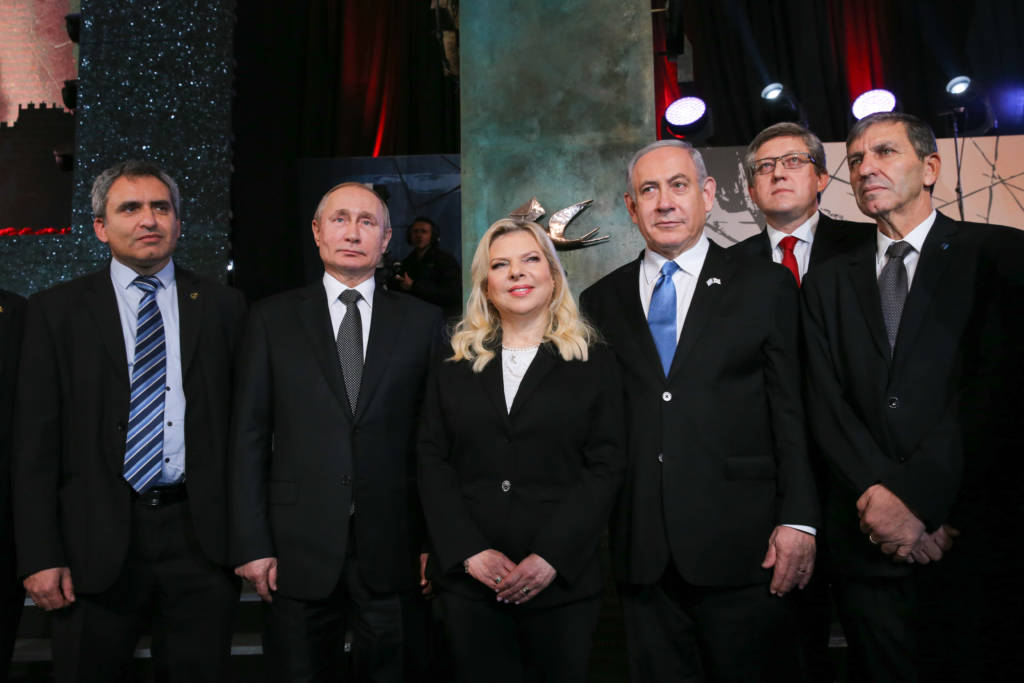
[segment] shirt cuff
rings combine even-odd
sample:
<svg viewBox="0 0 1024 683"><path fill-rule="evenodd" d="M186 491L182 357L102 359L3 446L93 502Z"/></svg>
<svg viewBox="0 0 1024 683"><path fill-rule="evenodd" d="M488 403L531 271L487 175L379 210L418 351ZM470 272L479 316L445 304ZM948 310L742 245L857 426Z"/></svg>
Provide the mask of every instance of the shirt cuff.
<svg viewBox="0 0 1024 683"><path fill-rule="evenodd" d="M804 532L813 536L816 536L816 531L815 527L811 526L794 524L782 524L782 526L788 527Z"/></svg>

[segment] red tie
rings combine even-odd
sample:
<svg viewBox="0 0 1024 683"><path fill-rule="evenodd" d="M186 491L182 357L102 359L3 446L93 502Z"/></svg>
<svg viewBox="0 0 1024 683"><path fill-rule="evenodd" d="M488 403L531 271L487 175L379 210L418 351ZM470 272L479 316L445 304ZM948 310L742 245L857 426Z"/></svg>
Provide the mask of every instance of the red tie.
<svg viewBox="0 0 1024 683"><path fill-rule="evenodd" d="M800 278L798 265L795 257L794 250L795 246L798 242L798 238L791 236L786 236L780 242L780 246L782 250L782 256L781 265L789 269L793 275L798 286L800 285Z"/></svg>

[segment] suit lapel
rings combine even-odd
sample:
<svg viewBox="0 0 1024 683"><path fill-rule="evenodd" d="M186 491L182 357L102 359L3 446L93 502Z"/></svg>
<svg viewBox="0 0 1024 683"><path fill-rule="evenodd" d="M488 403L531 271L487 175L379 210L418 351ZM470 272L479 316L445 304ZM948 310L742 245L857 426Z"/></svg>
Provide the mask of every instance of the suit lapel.
<svg viewBox="0 0 1024 683"><path fill-rule="evenodd" d="M888 338L881 309L881 303L875 271L875 262L877 245L875 241L863 245L855 251L849 263L851 281L871 337L882 356L887 359L890 357Z"/></svg>
<svg viewBox="0 0 1024 683"><path fill-rule="evenodd" d="M322 282L318 281L302 291L297 312L303 329L309 340L312 354L322 369L322 373L343 409L344 419L350 419L351 413L341 373L325 291Z"/></svg>
<svg viewBox="0 0 1024 683"><path fill-rule="evenodd" d="M612 289L614 296L613 306L622 313L612 317L609 323L623 326L623 333L618 336L623 340L635 341L639 353L645 360L647 367L656 372L657 376L663 378L664 374L659 356L644 313L639 293L640 270L643 256L643 251L640 257L629 267L621 270L621 278ZM625 351L622 355L627 357L632 354Z"/></svg>
<svg viewBox="0 0 1024 683"><path fill-rule="evenodd" d="M89 277L87 288L83 292L84 302L97 327L98 335L110 358L116 375L126 387L130 387L124 336L116 297L108 268L100 271Z"/></svg>
<svg viewBox="0 0 1024 683"><path fill-rule="evenodd" d="M842 239L842 235L835 222L827 216L819 212L819 217L812 244L808 266L809 270L837 253Z"/></svg>
<svg viewBox="0 0 1024 683"><path fill-rule="evenodd" d="M401 323L397 294L379 287L375 289L372 309L371 324L361 381L356 418L358 420L365 412L366 408L370 403L392 356L394 344L400 335Z"/></svg>
<svg viewBox="0 0 1024 683"><path fill-rule="evenodd" d="M757 247L757 255L761 258L772 260L772 252L771 241L766 228L755 238L755 243Z"/></svg>
<svg viewBox="0 0 1024 683"><path fill-rule="evenodd" d="M190 271L175 267L175 274L177 291L182 380L187 377L190 365L196 350L200 333L204 302L197 278Z"/></svg>
<svg viewBox="0 0 1024 683"><path fill-rule="evenodd" d="M722 296L729 286L735 266L732 258L725 250L711 242L701 272L697 279L696 287L685 318L669 375L670 380L686 359L709 320L713 317Z"/></svg>
<svg viewBox="0 0 1024 683"><path fill-rule="evenodd" d="M955 241L958 224L939 213L924 243L902 314L895 348L893 354L894 358L902 348L911 346L925 319L929 309L936 296L936 292L943 274L953 259L956 249Z"/></svg>
<svg viewBox="0 0 1024 683"><path fill-rule="evenodd" d="M496 413L505 425L509 427L509 414L505 403L502 364L502 350L499 344L494 357L484 368L480 373L473 373L480 384L484 392Z"/></svg>
<svg viewBox="0 0 1024 683"><path fill-rule="evenodd" d="M525 374L513 400L512 409L509 414L510 418L522 410L523 405L542 383L544 379L556 365L558 358L556 349L550 344L546 343L541 345Z"/></svg>

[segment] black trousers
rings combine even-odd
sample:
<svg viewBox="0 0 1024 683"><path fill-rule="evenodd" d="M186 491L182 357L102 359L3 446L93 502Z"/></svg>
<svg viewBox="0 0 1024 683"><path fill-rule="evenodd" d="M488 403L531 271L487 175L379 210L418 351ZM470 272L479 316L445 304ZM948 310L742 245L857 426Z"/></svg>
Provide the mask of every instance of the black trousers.
<svg viewBox="0 0 1024 683"><path fill-rule="evenodd" d="M549 608L536 608L503 604L493 599L474 600L448 592L440 595L445 607L446 626L458 681L462 683L585 683L592 640L600 609L600 596Z"/></svg>
<svg viewBox="0 0 1024 683"><path fill-rule="evenodd" d="M229 662L233 620L239 597L240 582L228 569L212 564L202 552L195 537L187 503L183 501L152 508L136 503L133 509L131 546L122 573L110 588L99 594L76 593L76 603L53 613L54 678L60 683L87 682L107 683L132 680L134 654L139 636L148 621L151 625L153 666L157 682L230 681Z"/></svg>
<svg viewBox="0 0 1024 683"><path fill-rule="evenodd" d="M659 582L652 585L619 584L624 611L630 678L633 683L676 683L794 681L798 667L795 605L790 597L779 598L771 595L767 584L738 587L700 587L687 583L671 564Z"/></svg>
<svg viewBox="0 0 1024 683"><path fill-rule="evenodd" d="M264 637L264 648L270 664L271 675L269 679L275 683L333 683L337 681L371 681L375 683L400 683L404 680L405 636L407 616L403 608L403 601L417 599L416 594L376 593L365 584L360 573L357 550L353 547L354 534L350 532L348 548L341 579L330 595L321 600L298 600L274 593ZM344 656L345 634L352 630L352 653L350 670Z"/></svg>
<svg viewBox="0 0 1024 683"><path fill-rule="evenodd" d="M17 633L17 629L24 602L24 590L20 581L15 578L13 567L0 578L0 683L7 681L13 648Z"/></svg>

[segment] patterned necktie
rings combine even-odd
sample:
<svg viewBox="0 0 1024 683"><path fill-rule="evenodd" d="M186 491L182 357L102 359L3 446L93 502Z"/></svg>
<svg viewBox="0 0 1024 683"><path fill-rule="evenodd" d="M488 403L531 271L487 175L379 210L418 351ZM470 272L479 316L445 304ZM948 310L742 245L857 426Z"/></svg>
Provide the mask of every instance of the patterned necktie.
<svg viewBox="0 0 1024 683"><path fill-rule="evenodd" d="M878 280L882 311L889 341L890 356L894 347L905 301L908 293L908 277L904 262L904 258L909 254L912 249L911 245L902 241L890 243L886 251L888 260L880 273Z"/></svg>
<svg viewBox="0 0 1024 683"><path fill-rule="evenodd" d="M671 277L681 268L673 261L669 260L662 266L660 276L653 290L648 313L648 322L666 377L669 372L677 343L676 328L676 290Z"/></svg>
<svg viewBox="0 0 1024 683"><path fill-rule="evenodd" d="M795 256L794 249L799 239L791 235L785 237L780 241L779 245L782 251L782 256L781 265L789 269L796 280L797 285L800 286L800 277L798 264Z"/></svg>
<svg viewBox="0 0 1024 683"><path fill-rule="evenodd" d="M166 385L166 349L164 328L161 314L156 301L156 294L161 282L154 276L139 276L132 283L144 293L138 308L135 351L131 382L130 407L123 476L136 492L142 493L151 486L161 472L163 449L163 425Z"/></svg>
<svg viewBox="0 0 1024 683"><path fill-rule="evenodd" d="M350 407L354 416L357 407L363 364L363 349L361 316L356 303L362 298L358 291L353 289L344 290L339 296L339 300L346 306L346 311L338 330L336 342L337 350Z"/></svg>

